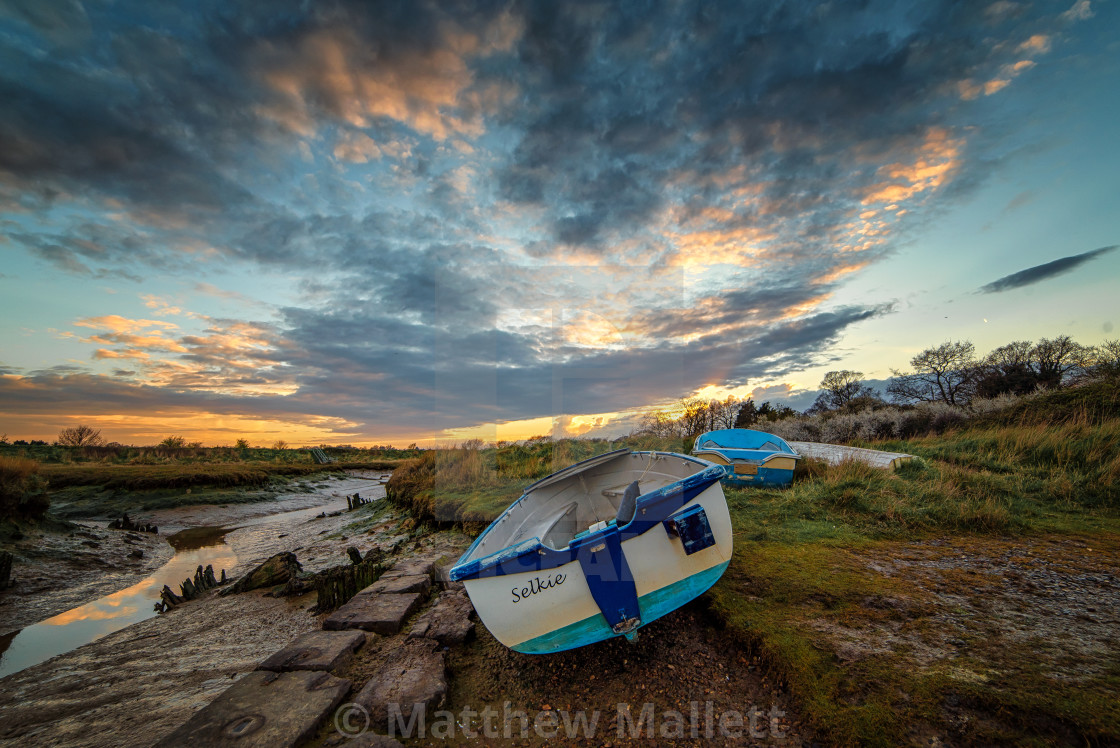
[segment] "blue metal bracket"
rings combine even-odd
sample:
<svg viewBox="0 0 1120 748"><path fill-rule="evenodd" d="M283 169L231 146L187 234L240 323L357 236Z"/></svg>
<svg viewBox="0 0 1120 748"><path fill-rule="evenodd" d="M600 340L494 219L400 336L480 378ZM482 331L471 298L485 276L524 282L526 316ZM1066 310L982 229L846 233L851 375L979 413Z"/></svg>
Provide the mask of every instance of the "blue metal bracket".
<svg viewBox="0 0 1120 748"><path fill-rule="evenodd" d="M716 544L715 539L703 508L698 505L693 505L680 513L663 521L667 532L672 536L679 537L683 545L687 556Z"/></svg>

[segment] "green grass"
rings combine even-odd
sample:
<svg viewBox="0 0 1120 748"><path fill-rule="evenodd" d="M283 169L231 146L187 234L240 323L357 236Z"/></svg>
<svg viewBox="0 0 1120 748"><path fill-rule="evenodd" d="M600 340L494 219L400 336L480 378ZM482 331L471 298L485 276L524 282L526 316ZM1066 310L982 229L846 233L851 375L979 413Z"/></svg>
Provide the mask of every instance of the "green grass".
<svg viewBox="0 0 1120 748"><path fill-rule="evenodd" d="M822 739L841 745L927 744L930 735L983 744L1120 743L1120 663L1115 640L1104 663L1071 653L1060 663L1038 653L1063 649L1059 633L1046 642L1014 641L997 634L1003 613L985 607L1002 592L960 560L1018 553L1026 543L1054 549L1050 562L1088 568L1100 563L1120 565L1120 419L1107 417L1108 407L1065 413L1066 395L1057 393L1033 399L1035 411L1017 411L1011 424L979 419L970 427L941 435L861 445L913 454L920 458L892 474L856 464L834 466L803 459L790 489L726 489L735 532L735 554L727 573L707 595L711 614L731 641L760 655L793 696L799 710ZM390 499L424 520L463 525L475 533L507 507L528 483L572 461L622 445L571 441L431 452L398 468L389 484ZM934 572L919 564L893 575L879 572L876 565L911 558L928 559ZM946 626L961 627L963 644L950 655L938 651ZM858 646L866 651L851 657L845 647ZM1081 541L1093 548L1092 555L1078 550ZM677 450L684 444L646 445ZM1078 677L1075 687L1062 678Z"/></svg>
<svg viewBox="0 0 1120 748"><path fill-rule="evenodd" d="M968 611L946 609L941 597L923 590L911 576L878 574L869 563L905 556L929 542L946 545L945 559L982 556L993 549L1041 538L1087 538L1094 550L1120 560L1120 495L1117 488L1120 420L1088 425L1080 418L1046 426L980 426L941 436L864 445L919 455L921 459L892 474L853 464L830 467L808 461L789 490L727 490L737 544L731 568L709 594L712 612L733 638L759 654L784 678L809 721L840 745L894 745L915 740L914 725L946 730L946 700L957 700L985 718L975 721L964 739L982 742L1011 743L1120 740L1120 690L1114 666L1110 674L1089 678L1074 688L1066 687L1039 658L1035 647L1023 647L982 631L993 622L980 615L988 590L976 587L985 578L954 571L939 572L939 583L951 594L970 600ZM903 631L915 641L934 641L945 617L978 632L964 656L931 668L917 667L904 646L851 662L837 656L837 639L821 632L835 627L858 632L872 644L886 631ZM905 613L867 606L868 599L904 601ZM985 675L975 682L947 674L948 663ZM1067 667L1076 674L1088 663L1075 658ZM1082 563L1075 557L1058 555L1073 564Z"/></svg>

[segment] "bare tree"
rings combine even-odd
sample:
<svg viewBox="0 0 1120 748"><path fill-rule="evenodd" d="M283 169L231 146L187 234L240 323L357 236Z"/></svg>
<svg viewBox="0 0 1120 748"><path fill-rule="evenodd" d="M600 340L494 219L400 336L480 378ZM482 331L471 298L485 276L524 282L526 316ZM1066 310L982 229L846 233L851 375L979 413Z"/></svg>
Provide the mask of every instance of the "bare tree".
<svg viewBox="0 0 1120 748"><path fill-rule="evenodd" d="M979 397L990 398L1007 393L1022 395L1035 391L1039 383L1039 376L1033 365L1033 352L1036 346L1030 341L1014 341L995 349L985 356L980 365L981 369L976 386L976 393Z"/></svg>
<svg viewBox="0 0 1120 748"><path fill-rule="evenodd" d="M820 383L820 387L823 391L812 408L816 410L836 409L845 407L858 398L868 398L877 396L875 391L863 385L863 372L848 370L826 372Z"/></svg>
<svg viewBox="0 0 1120 748"><path fill-rule="evenodd" d="M1075 342L1067 335L1061 335L1053 339L1043 338L1032 350L1032 357L1041 385L1052 388L1060 386L1066 374L1076 369L1086 367L1091 361L1093 350Z"/></svg>
<svg viewBox="0 0 1120 748"><path fill-rule="evenodd" d="M1018 367L1030 367L1032 363L1032 352L1035 346L1031 341L1014 341L993 350L984 358L982 363L987 366L991 366L1005 372Z"/></svg>
<svg viewBox="0 0 1120 748"><path fill-rule="evenodd" d="M1094 349L1094 363L1097 369L1114 372L1120 372L1120 340L1111 340L1103 342Z"/></svg>
<svg viewBox="0 0 1120 748"><path fill-rule="evenodd" d="M63 429L58 435L57 444L64 446L72 446L76 447L93 446L101 446L104 442L100 430L84 425L77 426Z"/></svg>
<svg viewBox="0 0 1120 748"><path fill-rule="evenodd" d="M939 347L926 349L911 359L913 373L903 373L892 369L893 378L886 391L895 399L902 402L929 402L940 401L953 405L964 405L971 399L980 371L975 355L974 345L968 341L942 343Z"/></svg>
<svg viewBox="0 0 1120 748"><path fill-rule="evenodd" d="M679 426L679 435L683 437L697 436L707 430L708 422L708 403L698 398L688 398L680 400L677 407L683 412L678 420Z"/></svg>
<svg viewBox="0 0 1120 748"><path fill-rule="evenodd" d="M709 406L712 410L711 426L711 430L726 429L733 428L738 414L740 403L736 396L732 395L722 401L713 400Z"/></svg>

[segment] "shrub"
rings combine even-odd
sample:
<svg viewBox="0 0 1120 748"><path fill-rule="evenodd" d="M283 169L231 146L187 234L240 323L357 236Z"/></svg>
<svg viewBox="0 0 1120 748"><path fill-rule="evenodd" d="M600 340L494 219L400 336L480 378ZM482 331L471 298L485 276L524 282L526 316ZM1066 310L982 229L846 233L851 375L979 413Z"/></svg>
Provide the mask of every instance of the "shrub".
<svg viewBox="0 0 1120 748"><path fill-rule="evenodd" d="M45 492L45 483L39 475L39 464L31 459L13 457L0 457L0 518L41 518L49 507L49 498Z"/></svg>

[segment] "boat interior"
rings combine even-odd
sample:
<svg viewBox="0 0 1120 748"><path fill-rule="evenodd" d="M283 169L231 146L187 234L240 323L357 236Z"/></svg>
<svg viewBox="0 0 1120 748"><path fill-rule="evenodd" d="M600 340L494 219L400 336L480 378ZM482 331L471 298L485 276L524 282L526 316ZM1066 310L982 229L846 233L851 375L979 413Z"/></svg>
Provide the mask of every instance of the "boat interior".
<svg viewBox="0 0 1120 748"><path fill-rule="evenodd" d="M706 463L674 454L659 452L634 452L624 449L586 460L554 474L527 488L522 497L490 528L470 554L469 559L478 559L533 538L539 538L544 545L557 550L566 549L573 539L613 523L624 525L629 522L635 511L635 500L638 496L674 483L709 467Z"/></svg>

